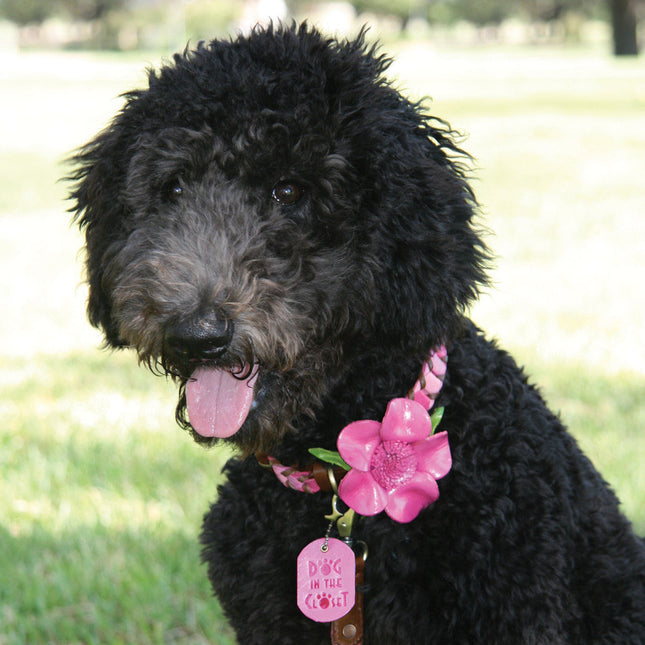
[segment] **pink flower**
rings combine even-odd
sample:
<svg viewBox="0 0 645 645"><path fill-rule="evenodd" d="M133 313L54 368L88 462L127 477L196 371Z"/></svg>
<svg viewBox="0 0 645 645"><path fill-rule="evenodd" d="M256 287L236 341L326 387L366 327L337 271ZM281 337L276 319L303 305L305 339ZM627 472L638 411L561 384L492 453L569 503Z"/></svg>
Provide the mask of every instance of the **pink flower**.
<svg viewBox="0 0 645 645"><path fill-rule="evenodd" d="M390 401L382 422L366 420L354 422L345 427L339 435L337 446L340 454L351 468L339 484L338 492L342 500L359 514L369 516L377 514L384 510L395 521L408 522L416 518L420 511L435 501L440 496L436 480L446 475L451 468L452 462L446 431L432 435L432 422L426 409L422 404L408 398L395 398Z"/></svg>

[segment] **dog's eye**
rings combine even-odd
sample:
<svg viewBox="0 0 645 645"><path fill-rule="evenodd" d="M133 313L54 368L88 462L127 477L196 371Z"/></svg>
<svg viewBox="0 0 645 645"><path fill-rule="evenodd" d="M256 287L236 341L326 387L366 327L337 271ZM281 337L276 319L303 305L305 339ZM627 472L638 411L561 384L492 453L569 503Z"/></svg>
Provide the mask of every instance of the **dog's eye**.
<svg viewBox="0 0 645 645"><path fill-rule="evenodd" d="M179 179L175 178L165 184L162 190L162 196L164 200L170 202L177 201L183 194L184 190Z"/></svg>
<svg viewBox="0 0 645 645"><path fill-rule="evenodd" d="M292 205L299 201L303 194L303 189L298 185L290 181L280 181L273 187L272 196L274 200L283 205Z"/></svg>

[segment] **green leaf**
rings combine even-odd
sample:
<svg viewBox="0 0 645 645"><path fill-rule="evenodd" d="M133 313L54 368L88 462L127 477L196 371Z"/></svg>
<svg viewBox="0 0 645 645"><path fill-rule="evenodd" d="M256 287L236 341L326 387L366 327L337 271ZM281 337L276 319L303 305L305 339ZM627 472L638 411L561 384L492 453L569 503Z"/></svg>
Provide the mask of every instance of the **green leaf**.
<svg viewBox="0 0 645 645"><path fill-rule="evenodd" d="M437 427L441 421L443 416L444 411L444 407L440 407L435 409L431 415L432 429L433 435Z"/></svg>
<svg viewBox="0 0 645 645"><path fill-rule="evenodd" d="M342 458L338 452L328 450L321 448L313 448L308 450L313 456L320 460L330 464L339 466L348 472L351 468Z"/></svg>

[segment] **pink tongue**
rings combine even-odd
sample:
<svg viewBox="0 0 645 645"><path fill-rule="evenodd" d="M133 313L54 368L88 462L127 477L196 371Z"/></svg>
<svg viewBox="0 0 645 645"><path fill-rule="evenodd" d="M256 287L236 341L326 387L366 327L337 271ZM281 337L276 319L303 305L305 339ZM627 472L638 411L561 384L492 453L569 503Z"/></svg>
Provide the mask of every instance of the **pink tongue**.
<svg viewBox="0 0 645 645"><path fill-rule="evenodd" d="M193 373L186 386L186 399L190 424L196 432L205 437L227 438L233 435L240 429L248 414L253 398L255 381L257 377L257 370L251 377L244 380L237 378L229 371L206 367L198 367Z"/></svg>

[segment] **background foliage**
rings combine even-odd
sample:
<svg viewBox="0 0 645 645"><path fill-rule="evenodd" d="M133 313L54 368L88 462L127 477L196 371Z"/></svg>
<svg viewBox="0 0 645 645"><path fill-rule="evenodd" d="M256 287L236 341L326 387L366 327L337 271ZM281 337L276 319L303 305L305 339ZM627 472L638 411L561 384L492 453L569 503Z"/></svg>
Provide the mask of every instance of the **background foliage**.
<svg viewBox="0 0 645 645"><path fill-rule="evenodd" d="M399 34L405 34L410 23L416 21L431 25L453 25L466 22L480 28L498 26L507 20L519 20L528 24L539 23L548 31L562 32L569 39L578 37L578 28L581 22L593 18L607 21L612 27L615 54L638 54L638 22L645 14L645 0L349 0L333 3L316 3L311 0L276 0L260 3L249 0L144 0L0 0L0 16L20 25L37 25L54 18L87 27L73 30L67 42L76 46L121 49L148 47L153 43L164 48L181 30L183 38L196 40L220 35L242 25L248 27L257 18L257 7L262 4L273 8L273 18L302 17L327 11L333 13L343 6L354 12L361 24L375 17L387 17L397 22Z"/></svg>

